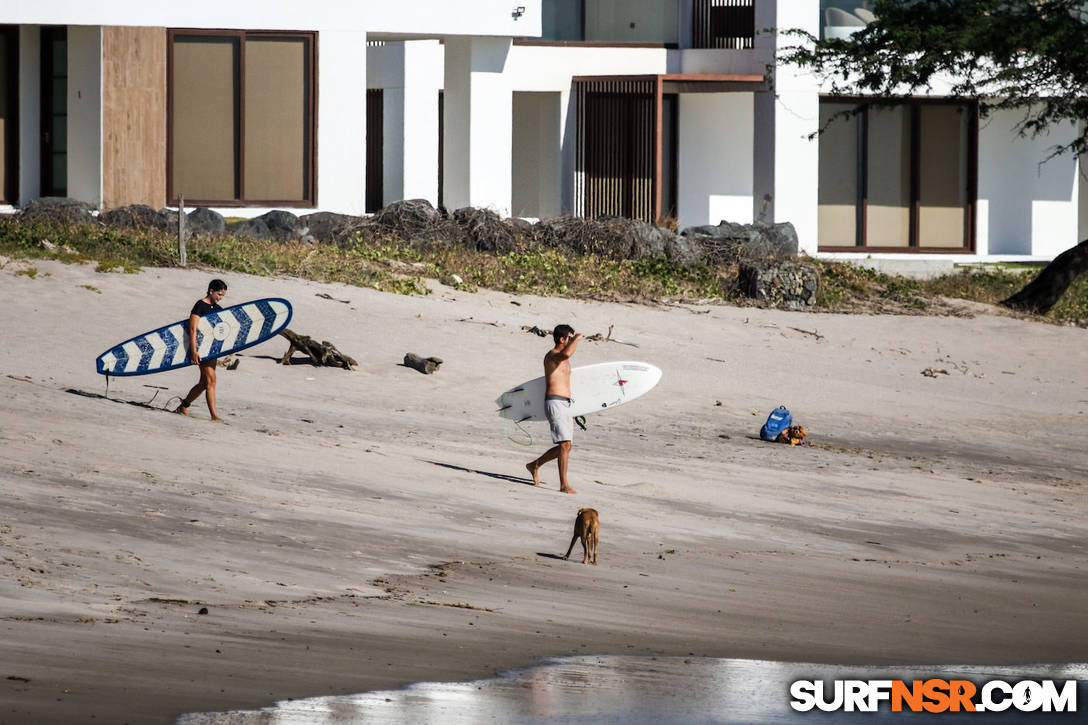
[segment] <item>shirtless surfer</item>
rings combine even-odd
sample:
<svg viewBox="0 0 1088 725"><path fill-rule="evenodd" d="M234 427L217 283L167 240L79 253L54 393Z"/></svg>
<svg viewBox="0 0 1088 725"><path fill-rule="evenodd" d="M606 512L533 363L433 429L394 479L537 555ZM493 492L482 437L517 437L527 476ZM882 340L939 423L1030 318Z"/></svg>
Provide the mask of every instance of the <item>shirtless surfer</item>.
<svg viewBox="0 0 1088 725"><path fill-rule="evenodd" d="M570 413L571 401L570 377L571 373L570 359L583 335L575 332L571 326L562 323L553 330L554 347L544 356L544 367L546 382L546 396L545 403L546 415L549 422L554 446L541 456L525 466L533 477L534 485L540 485L539 470L542 465L554 459L558 459L561 492L573 494L577 492L567 483L567 467L572 441L574 421Z"/></svg>

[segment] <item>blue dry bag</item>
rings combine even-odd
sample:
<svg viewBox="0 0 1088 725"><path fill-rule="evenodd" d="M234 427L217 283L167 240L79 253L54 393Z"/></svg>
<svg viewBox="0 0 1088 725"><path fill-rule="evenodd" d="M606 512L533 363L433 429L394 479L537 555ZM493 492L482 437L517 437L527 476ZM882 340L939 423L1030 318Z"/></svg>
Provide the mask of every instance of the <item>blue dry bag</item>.
<svg viewBox="0 0 1088 725"><path fill-rule="evenodd" d="M792 416L789 410L785 406L780 406L772 411L766 422L761 429L760 434L761 439L768 441L775 441L779 434L788 429L792 424Z"/></svg>

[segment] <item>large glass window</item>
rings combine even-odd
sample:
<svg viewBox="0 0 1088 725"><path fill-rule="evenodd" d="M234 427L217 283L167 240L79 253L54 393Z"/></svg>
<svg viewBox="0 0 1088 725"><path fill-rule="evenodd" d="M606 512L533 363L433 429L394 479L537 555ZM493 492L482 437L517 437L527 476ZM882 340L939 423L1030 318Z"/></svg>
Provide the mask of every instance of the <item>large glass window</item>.
<svg viewBox="0 0 1088 725"><path fill-rule="evenodd" d="M314 117L314 34L283 33L171 31L170 38L170 83L168 195L171 200L181 196L194 203L308 205L313 203Z"/></svg>
<svg viewBox="0 0 1088 725"><path fill-rule="evenodd" d="M972 248L974 243L973 210L975 193L974 154L978 142L975 105L922 100L890 105L859 106L860 101L824 100L820 104L821 135L819 141L819 246L824 249L862 247L892 251L929 251Z"/></svg>
<svg viewBox="0 0 1088 725"><path fill-rule="evenodd" d="M581 41L599 43L643 43L677 45L679 38L678 16L680 0L542 0L542 41ZM736 0L713 0L719 2L733 2Z"/></svg>

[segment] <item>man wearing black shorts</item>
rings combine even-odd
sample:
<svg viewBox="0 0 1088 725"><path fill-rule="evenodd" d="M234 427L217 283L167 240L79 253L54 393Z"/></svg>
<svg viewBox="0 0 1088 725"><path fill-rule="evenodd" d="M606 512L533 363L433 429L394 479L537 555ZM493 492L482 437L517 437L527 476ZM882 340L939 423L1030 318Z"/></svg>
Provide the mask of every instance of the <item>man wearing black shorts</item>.
<svg viewBox="0 0 1088 725"><path fill-rule="evenodd" d="M192 309L188 324L188 342L191 363L200 367L200 378L181 402L176 412L190 416L189 406L204 391L212 421L225 422L217 415L215 397L216 373L216 360L201 360L197 347L197 326L200 318L207 313L222 309L218 303L226 296L227 284L219 279L213 279L209 284L206 296L195 303Z"/></svg>

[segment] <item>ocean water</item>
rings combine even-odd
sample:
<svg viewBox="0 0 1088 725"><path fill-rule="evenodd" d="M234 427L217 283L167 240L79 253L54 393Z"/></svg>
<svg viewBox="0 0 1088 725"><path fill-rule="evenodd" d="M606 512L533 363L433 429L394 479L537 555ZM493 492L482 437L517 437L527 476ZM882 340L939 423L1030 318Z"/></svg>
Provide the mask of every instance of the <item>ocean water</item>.
<svg viewBox="0 0 1088 725"><path fill-rule="evenodd" d="M662 725L700 723L774 724L793 725L804 723L935 721L942 723L1088 723L1088 664L1045 664L1010 666L841 666L732 659L666 657L582 656L550 659L538 666L507 672L496 678L460 683L417 683L404 689L286 701L255 711L187 714L179 719L179 725L242 725L273 723L277 725L341 725L349 723L400 723L450 725L484 723L595 723L634 725ZM1077 712L1020 712L1013 708L1001 713L944 712L940 714L892 712L886 701L878 712L796 712L790 707L790 684L797 680L824 680L830 696L833 679L926 680L931 678L968 680L978 685L994 679L1009 682L1055 680L1060 687L1067 680L1077 680Z"/></svg>

